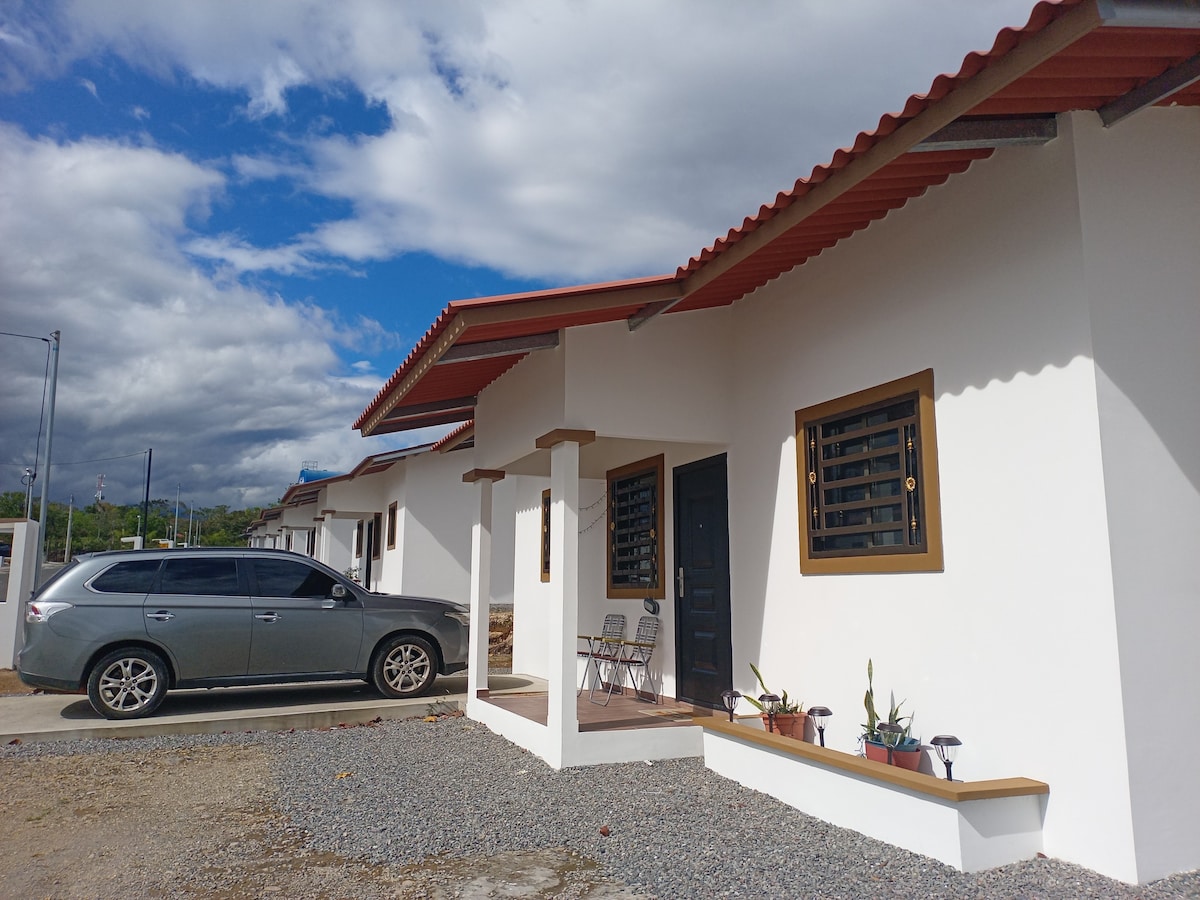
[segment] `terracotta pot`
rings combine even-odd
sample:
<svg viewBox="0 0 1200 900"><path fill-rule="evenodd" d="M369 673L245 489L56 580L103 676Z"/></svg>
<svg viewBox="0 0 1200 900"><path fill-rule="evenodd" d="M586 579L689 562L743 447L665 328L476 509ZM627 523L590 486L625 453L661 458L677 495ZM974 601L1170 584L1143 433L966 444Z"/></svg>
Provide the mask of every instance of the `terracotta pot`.
<svg viewBox="0 0 1200 900"><path fill-rule="evenodd" d="M913 771L919 771L922 754L922 748L918 743L909 747L893 749L893 765ZM868 740L865 743L866 758L887 764L888 758L888 751L884 744Z"/></svg>
<svg viewBox="0 0 1200 900"><path fill-rule="evenodd" d="M774 719L774 732L783 736L791 737L798 740L805 740L807 713L802 712L797 714L775 714ZM763 727L766 732L770 730L769 718L767 714L762 714Z"/></svg>

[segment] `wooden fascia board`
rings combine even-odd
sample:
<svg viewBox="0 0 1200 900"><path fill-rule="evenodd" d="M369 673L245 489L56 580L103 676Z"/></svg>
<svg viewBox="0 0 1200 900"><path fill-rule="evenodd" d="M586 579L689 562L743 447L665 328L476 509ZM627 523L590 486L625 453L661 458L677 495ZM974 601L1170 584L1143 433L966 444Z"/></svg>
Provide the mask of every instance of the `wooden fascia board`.
<svg viewBox="0 0 1200 900"><path fill-rule="evenodd" d="M693 273L684 283L684 299L747 259L861 182L1041 63L1102 24L1095 0L1091 0L1070 10L989 66L899 127L841 169L831 172L825 180L812 186L808 193Z"/></svg>
<svg viewBox="0 0 1200 900"><path fill-rule="evenodd" d="M594 311L613 307L651 303L680 297L680 284L676 280L660 284L622 288L568 297L551 297L494 304L490 306L470 307L460 310L449 325L408 374L391 392L360 430L364 436L369 436L402 400L441 359L467 329L502 322L515 322Z"/></svg>

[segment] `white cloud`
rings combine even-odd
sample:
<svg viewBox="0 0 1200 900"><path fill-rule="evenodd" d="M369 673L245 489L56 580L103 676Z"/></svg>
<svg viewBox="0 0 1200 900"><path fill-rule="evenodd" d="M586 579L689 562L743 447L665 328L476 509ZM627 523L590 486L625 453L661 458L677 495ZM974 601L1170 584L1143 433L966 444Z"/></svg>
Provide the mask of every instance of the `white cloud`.
<svg viewBox="0 0 1200 900"><path fill-rule="evenodd" d="M116 456L154 447L155 496L165 495L161 485L181 482L197 502L259 503L272 501L296 475L301 459L320 455L329 465L351 465L372 450L348 425L378 389L378 380L342 371L332 344L353 342L354 329L319 307L290 304L234 284L218 284L197 271L175 247L223 186L222 175L175 155L148 148L97 140L68 143L32 139L13 127L0 126L0 297L4 297L4 330L36 336L63 331L54 458L63 463ZM40 343L4 337L7 420L0 442L0 490L19 490L17 466L32 460L43 383L45 350ZM108 469L108 498L129 503L140 497L141 463L136 460L88 467L70 466L52 471L51 494L88 496L96 473Z"/></svg>
<svg viewBox="0 0 1200 900"><path fill-rule="evenodd" d="M184 70L204 83L246 91L248 115L269 117L286 112L289 89L304 83L334 90L351 83L372 100L385 103L393 123L385 135L356 139L310 137L311 169L296 172L295 162L238 161L245 177L293 177L303 188L350 201L355 213L266 253L235 245L197 245L198 252L227 253L229 264L254 272L277 261L287 273L326 254L356 260L380 259L415 250L532 277L575 280L670 271L832 154L943 71L955 71L968 50L986 47L1000 26L1024 24L1031 0L931 1L912 5L883 0L776 0L740 10L721 0L594 0L536 5L520 2L413 4L276 0L149 4L137 0L79 1L66 6L69 39L41 40L48 55L111 50L152 71Z"/></svg>

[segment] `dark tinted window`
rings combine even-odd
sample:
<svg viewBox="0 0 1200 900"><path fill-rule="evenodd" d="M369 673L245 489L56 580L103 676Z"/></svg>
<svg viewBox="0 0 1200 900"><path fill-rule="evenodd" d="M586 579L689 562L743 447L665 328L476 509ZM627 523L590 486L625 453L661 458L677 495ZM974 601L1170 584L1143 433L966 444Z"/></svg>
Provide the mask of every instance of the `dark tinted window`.
<svg viewBox="0 0 1200 900"><path fill-rule="evenodd" d="M124 593L146 593L150 591L152 583L160 565L160 560L155 559L135 560L118 563L95 578L91 583L92 589L103 592Z"/></svg>
<svg viewBox="0 0 1200 900"><path fill-rule="evenodd" d="M327 574L301 562L282 559L255 559L253 563L258 582L258 595L266 597L329 597L335 580Z"/></svg>
<svg viewBox="0 0 1200 900"><path fill-rule="evenodd" d="M233 558L179 558L165 560L161 585L159 593L168 594L239 595L236 562Z"/></svg>

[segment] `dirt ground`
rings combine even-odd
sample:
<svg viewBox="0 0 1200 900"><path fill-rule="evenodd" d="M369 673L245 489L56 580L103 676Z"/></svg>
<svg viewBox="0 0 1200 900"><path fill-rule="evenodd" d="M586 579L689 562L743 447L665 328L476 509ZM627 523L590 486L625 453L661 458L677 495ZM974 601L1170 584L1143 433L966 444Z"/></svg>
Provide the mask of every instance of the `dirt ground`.
<svg viewBox="0 0 1200 900"><path fill-rule="evenodd" d="M0 830L0 897L68 899L146 897L200 897L228 900L269 897L346 900L520 897L634 900L639 894L595 874L595 863L558 848L480 858L435 858L413 866L383 866L305 848L303 835L277 811L271 760L263 749L251 746L196 747L129 754L114 740L112 752L0 759L5 827ZM490 638L492 669L511 665L511 612L493 615ZM33 694L11 668L0 670L0 695Z"/></svg>
<svg viewBox="0 0 1200 900"><path fill-rule="evenodd" d="M271 759L264 749L251 746L198 747L127 754L113 741L114 752L0 760L0 784L5 784L5 827L0 834L0 896L68 900L144 897L262 898L422 898L540 897L545 898L633 898L637 895L622 885L596 877L593 862L557 849L465 859L436 858L414 866L384 866L305 848L304 835L277 812Z"/></svg>

